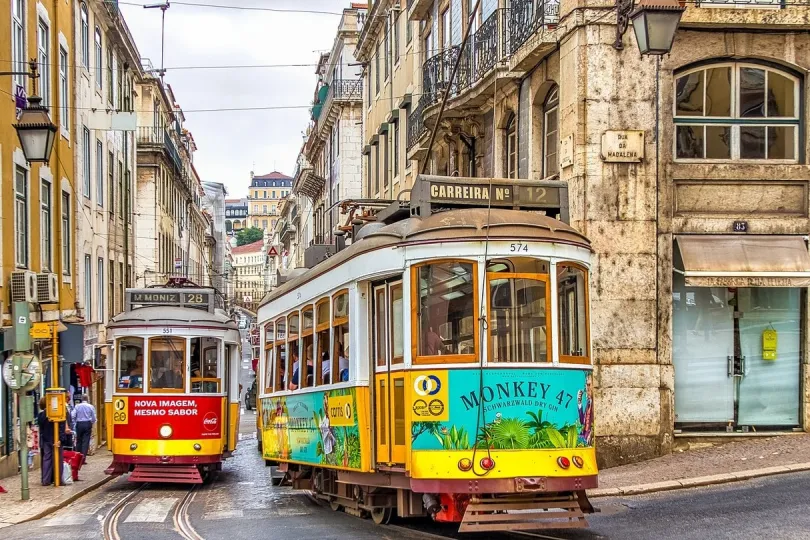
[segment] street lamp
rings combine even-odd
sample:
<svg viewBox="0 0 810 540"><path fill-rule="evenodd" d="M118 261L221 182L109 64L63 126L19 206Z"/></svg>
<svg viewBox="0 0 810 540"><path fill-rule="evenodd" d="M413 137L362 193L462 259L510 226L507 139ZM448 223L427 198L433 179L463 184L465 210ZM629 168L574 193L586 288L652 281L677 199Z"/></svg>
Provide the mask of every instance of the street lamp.
<svg viewBox="0 0 810 540"><path fill-rule="evenodd" d="M50 120L47 107L41 105L42 99L36 95L36 86L34 86L34 94L28 100L27 106L23 108L18 123L14 126L19 138L25 158L29 162L49 162L55 139L57 128ZM30 72L0 72L0 75L20 75L30 77L35 83L39 76L36 60L30 60L29 65Z"/></svg>
<svg viewBox="0 0 810 540"><path fill-rule="evenodd" d="M639 50L642 56L657 56L668 54L671 50L675 35L685 8L676 0L641 0L636 7L634 0L617 0L617 33L614 47L618 50L623 50L622 37L628 28L628 23L632 22Z"/></svg>
<svg viewBox="0 0 810 540"><path fill-rule="evenodd" d="M33 94L28 100L29 104L22 112L19 121L15 125L25 158L29 162L49 162L54 143L57 128L50 120L47 108L41 105L41 98Z"/></svg>

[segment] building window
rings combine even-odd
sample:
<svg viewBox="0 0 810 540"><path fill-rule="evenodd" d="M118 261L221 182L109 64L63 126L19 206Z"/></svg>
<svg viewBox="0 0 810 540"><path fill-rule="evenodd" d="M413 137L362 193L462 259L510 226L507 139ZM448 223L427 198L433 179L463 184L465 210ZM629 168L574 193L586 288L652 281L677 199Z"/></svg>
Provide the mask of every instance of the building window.
<svg viewBox="0 0 810 540"><path fill-rule="evenodd" d="M388 28L385 29L384 40L383 47L384 45L384 55L383 59L385 72L385 78L386 82L390 77L391 55L391 24L389 24Z"/></svg>
<svg viewBox="0 0 810 540"><path fill-rule="evenodd" d="M40 19L38 25L38 37L37 41L38 49L38 53L37 57L39 65L39 92L42 99L42 105L48 108L51 104L51 96L50 59L49 30L48 26L44 21Z"/></svg>
<svg viewBox="0 0 810 540"><path fill-rule="evenodd" d="M70 194L62 191L61 222L62 248L62 266L64 275L70 275L71 271L71 251L70 236L71 232L70 223Z"/></svg>
<svg viewBox="0 0 810 540"><path fill-rule="evenodd" d="M543 131L544 135L543 142L544 146L543 163L543 176L546 177L559 173L558 152L559 139L558 132L558 106L559 100L558 91L558 87L554 87L549 93L544 104L544 118Z"/></svg>
<svg viewBox="0 0 810 540"><path fill-rule="evenodd" d="M777 160L794 162L798 160L800 112L799 79L791 74L763 65L742 63L726 63L709 65L677 75L675 82L675 114L676 133L675 150L677 159L738 160Z"/></svg>
<svg viewBox="0 0 810 540"><path fill-rule="evenodd" d="M97 140L96 149L96 169L97 191L97 205L103 207L104 198L104 170L103 172L104 160L103 143L99 140Z"/></svg>
<svg viewBox="0 0 810 540"><path fill-rule="evenodd" d="M263 206L262 211L262 213L266 214L268 210L268 206L265 204L266 205L261 205Z"/></svg>
<svg viewBox="0 0 810 540"><path fill-rule="evenodd" d="M11 70L17 72L24 73L28 71L26 55L26 33L25 0L12 0L12 59ZM14 83L25 88L26 76L21 74L13 76Z"/></svg>
<svg viewBox="0 0 810 540"><path fill-rule="evenodd" d="M117 294L115 286L115 262L112 260L109 261L108 278L109 282L108 297L108 313L110 317L114 316L117 312L116 308Z"/></svg>
<svg viewBox="0 0 810 540"><path fill-rule="evenodd" d="M274 189L271 193L273 199L277 198L276 197L276 192Z"/></svg>
<svg viewBox="0 0 810 540"><path fill-rule="evenodd" d="M113 52L112 47L108 46L107 55L107 95L108 103L112 104L114 101L114 95L115 91L114 80Z"/></svg>
<svg viewBox="0 0 810 540"><path fill-rule="evenodd" d="M83 168L83 196L89 199L91 196L91 169L90 130L85 126L83 126L82 137L82 144L83 160L82 164Z"/></svg>
<svg viewBox="0 0 810 540"><path fill-rule="evenodd" d="M50 182L43 180L41 183L40 204L41 208L41 221L40 225L41 245L41 265L43 271L50 271L52 267L52 230L51 207L51 186Z"/></svg>
<svg viewBox="0 0 810 540"><path fill-rule="evenodd" d="M123 189L124 175L123 163L119 159L118 164L117 193L119 201L118 208L118 216L122 217L125 211L124 206L124 193ZM113 200L111 197L111 209L114 207ZM111 189L112 192L112 186Z"/></svg>
<svg viewBox="0 0 810 540"><path fill-rule="evenodd" d="M266 199L267 197L267 192L265 189L263 192L263 197L261 198Z"/></svg>
<svg viewBox="0 0 810 540"><path fill-rule="evenodd" d="M400 32L399 28L400 24L400 16L401 12L396 11L398 12L394 12L393 25L393 54L392 52L393 60L393 64L398 66L399 62L399 50Z"/></svg>
<svg viewBox="0 0 810 540"><path fill-rule="evenodd" d="M108 180L109 214L111 219L115 214L115 193L114 186L115 178L114 180L115 159L114 154L111 150L108 154L108 168L107 172Z"/></svg>
<svg viewBox="0 0 810 540"><path fill-rule="evenodd" d="M60 47L59 52L59 95L60 117L60 125L65 131L69 131L69 102L68 79L68 53L64 49Z"/></svg>
<svg viewBox="0 0 810 540"><path fill-rule="evenodd" d="M255 204L253 206L253 211L254 213L258 213L258 206L259 205Z"/></svg>
<svg viewBox="0 0 810 540"><path fill-rule="evenodd" d="M396 179L399 173L399 124L398 120L393 122L392 139L392 153L393 171L393 175Z"/></svg>
<svg viewBox="0 0 810 540"><path fill-rule="evenodd" d="M375 73L375 95L378 95L380 91L380 57L384 55L383 49L383 45L382 43L378 45L377 53L375 56L375 65L374 69Z"/></svg>
<svg viewBox="0 0 810 540"><path fill-rule="evenodd" d="M16 224L15 245L15 254L17 266L24 267L28 267L28 236L29 232L28 221L28 171L24 168L20 166L16 166L15 171L15 220Z"/></svg>
<svg viewBox="0 0 810 540"><path fill-rule="evenodd" d="M379 160L380 149L378 145L375 145L374 150L375 157L374 176L374 192L378 197L380 190L380 176L379 172L380 168L380 158Z"/></svg>
<svg viewBox="0 0 810 540"><path fill-rule="evenodd" d="M442 41L443 49L446 50L450 49L451 45L451 23L450 10L449 8L442 12L440 17L441 23L442 35L441 37Z"/></svg>
<svg viewBox="0 0 810 540"><path fill-rule="evenodd" d="M93 306L92 303L92 264L90 255L85 255L84 260L84 266L85 276L84 280L85 294L85 321L88 322L92 321Z"/></svg>
<svg viewBox="0 0 810 540"><path fill-rule="evenodd" d="M505 150L506 160L506 178L517 178L517 123L515 114L511 114L506 127L506 146Z"/></svg>
<svg viewBox="0 0 810 540"><path fill-rule="evenodd" d="M129 282L128 278L129 277L125 278L125 269L124 264L122 261L119 265L119 276L120 274L119 291L120 295L117 309L118 312L123 311L123 300L125 296L125 287L129 286Z"/></svg>
<svg viewBox="0 0 810 540"><path fill-rule="evenodd" d="M99 257L97 263L97 272L98 270L97 280L98 322L104 322L104 311L105 307L104 302L104 286L105 288L104 278L105 266L103 257Z"/></svg>
<svg viewBox="0 0 810 540"><path fill-rule="evenodd" d="M96 27L95 30L95 65L96 85L99 90L102 90L103 62L103 56L101 34L100 28Z"/></svg>
<svg viewBox="0 0 810 540"><path fill-rule="evenodd" d="M81 54L82 64L85 68L89 68L89 20L87 7L85 3L81 3Z"/></svg>

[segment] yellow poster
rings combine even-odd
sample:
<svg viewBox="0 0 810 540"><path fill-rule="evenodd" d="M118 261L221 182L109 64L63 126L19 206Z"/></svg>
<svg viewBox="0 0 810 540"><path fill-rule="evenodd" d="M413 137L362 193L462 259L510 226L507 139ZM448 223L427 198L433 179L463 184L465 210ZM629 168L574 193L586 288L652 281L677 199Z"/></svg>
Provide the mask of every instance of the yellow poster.
<svg viewBox="0 0 810 540"><path fill-rule="evenodd" d="M331 426L342 427L353 426L355 423L355 412L352 405L353 401L353 396L349 395L341 395L339 396L332 396L328 397L329 418Z"/></svg>
<svg viewBox="0 0 810 540"><path fill-rule="evenodd" d="M413 419L415 421L430 422L449 421L449 406L447 376L447 371L431 371L413 373L411 390Z"/></svg>
<svg viewBox="0 0 810 540"><path fill-rule="evenodd" d="M120 425L128 423L128 397L117 397L113 399L113 425Z"/></svg>

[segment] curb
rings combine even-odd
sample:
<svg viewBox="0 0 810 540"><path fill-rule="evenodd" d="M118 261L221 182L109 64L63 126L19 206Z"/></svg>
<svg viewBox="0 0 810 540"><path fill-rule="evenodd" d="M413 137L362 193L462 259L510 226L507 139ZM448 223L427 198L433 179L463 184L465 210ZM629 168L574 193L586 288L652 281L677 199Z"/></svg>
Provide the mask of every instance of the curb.
<svg viewBox="0 0 810 540"><path fill-rule="evenodd" d="M17 525L24 523L41 519L61 509L87 494L97 489L108 482L119 477L105 474L105 477L95 483L89 484L81 490L73 494L67 498L56 503L44 510L32 516L23 519L10 525Z"/></svg>
<svg viewBox="0 0 810 540"><path fill-rule="evenodd" d="M800 463L757 469L689 478L613 488L599 488L587 491L587 496L595 498L612 496L635 495L714 485L736 482L755 478L810 470L810 462Z"/></svg>

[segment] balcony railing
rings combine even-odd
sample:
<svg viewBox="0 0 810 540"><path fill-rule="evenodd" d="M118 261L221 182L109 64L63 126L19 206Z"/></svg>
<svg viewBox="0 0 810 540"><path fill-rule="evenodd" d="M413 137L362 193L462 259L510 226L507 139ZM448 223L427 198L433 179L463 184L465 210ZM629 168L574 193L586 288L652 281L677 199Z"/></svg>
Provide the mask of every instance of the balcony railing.
<svg viewBox="0 0 810 540"><path fill-rule="evenodd" d="M178 172L182 172L183 168L181 159L176 147L169 134L165 129L154 127L139 127L137 133L137 144L142 145L154 145L158 146L162 145L172 163Z"/></svg>
<svg viewBox="0 0 810 540"><path fill-rule="evenodd" d="M343 100L357 100L362 101L363 96L362 91L363 88L362 79L337 80L333 80L330 87L330 93L334 99Z"/></svg>
<svg viewBox="0 0 810 540"><path fill-rule="evenodd" d="M542 28L556 25L559 20L559 0L513 0L510 6L509 21L508 51L510 55L514 54L534 33Z"/></svg>
<svg viewBox="0 0 810 540"><path fill-rule="evenodd" d="M427 130L423 121L423 113L425 108L430 102L430 97L425 92L419 99L416 107L410 113L407 118L407 146L409 149L416 144L416 143Z"/></svg>

